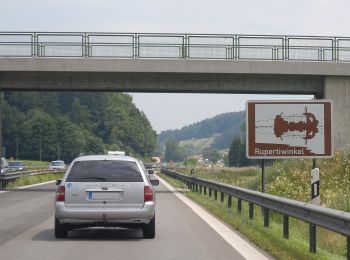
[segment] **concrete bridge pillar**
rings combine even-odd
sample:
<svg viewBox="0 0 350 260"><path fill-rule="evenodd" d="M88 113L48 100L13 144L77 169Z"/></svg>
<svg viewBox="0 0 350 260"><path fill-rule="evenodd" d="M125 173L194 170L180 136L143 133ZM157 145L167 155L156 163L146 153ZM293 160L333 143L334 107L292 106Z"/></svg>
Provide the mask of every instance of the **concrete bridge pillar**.
<svg viewBox="0 0 350 260"><path fill-rule="evenodd" d="M329 99L333 101L333 129L334 147L335 149L342 148L350 148L350 77L332 76L326 76L324 84L324 98Z"/></svg>

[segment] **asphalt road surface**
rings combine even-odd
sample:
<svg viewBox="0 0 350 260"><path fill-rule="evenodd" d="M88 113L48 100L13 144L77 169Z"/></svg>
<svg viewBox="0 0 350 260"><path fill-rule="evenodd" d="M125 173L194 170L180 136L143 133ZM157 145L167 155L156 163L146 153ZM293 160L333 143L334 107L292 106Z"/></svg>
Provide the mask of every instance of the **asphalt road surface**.
<svg viewBox="0 0 350 260"><path fill-rule="evenodd" d="M178 259L245 259L243 254L239 252L231 245L236 242L229 243L221 236L205 221L162 183L157 189L156 224L156 239L142 239L142 231L134 230L97 228L89 229L83 229L70 232L67 239L54 239L54 209L53 204L55 189L55 184L51 183L24 189L16 189L0 194L0 259L8 260L17 259L128 259Z"/></svg>

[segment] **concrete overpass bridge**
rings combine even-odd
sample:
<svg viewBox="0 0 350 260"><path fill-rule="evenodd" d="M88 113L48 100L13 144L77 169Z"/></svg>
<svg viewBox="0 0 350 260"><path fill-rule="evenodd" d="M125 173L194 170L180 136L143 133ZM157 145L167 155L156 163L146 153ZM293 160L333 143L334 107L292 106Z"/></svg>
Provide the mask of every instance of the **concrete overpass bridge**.
<svg viewBox="0 0 350 260"><path fill-rule="evenodd" d="M260 35L228 35L176 34L81 33L56 33L46 32L34 33L1 32L0 37L0 89L4 91L13 90L23 91L30 90L63 91L99 91L209 93L300 94L310 94L318 98L325 98L334 100L334 143L337 148L344 148L350 146L350 37L335 37Z"/></svg>

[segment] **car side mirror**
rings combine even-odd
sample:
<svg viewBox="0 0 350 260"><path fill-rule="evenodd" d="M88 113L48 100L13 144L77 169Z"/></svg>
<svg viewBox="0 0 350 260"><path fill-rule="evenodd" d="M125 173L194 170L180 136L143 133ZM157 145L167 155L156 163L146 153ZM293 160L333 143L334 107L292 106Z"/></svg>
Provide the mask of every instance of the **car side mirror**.
<svg viewBox="0 0 350 260"><path fill-rule="evenodd" d="M56 184L57 186L61 184L62 180L63 179L58 179L57 181L56 179Z"/></svg>
<svg viewBox="0 0 350 260"><path fill-rule="evenodd" d="M151 180L150 181L153 187L154 186L158 186L159 184L159 180L155 179Z"/></svg>
<svg viewBox="0 0 350 260"><path fill-rule="evenodd" d="M154 171L152 170L148 170L148 174L154 174Z"/></svg>

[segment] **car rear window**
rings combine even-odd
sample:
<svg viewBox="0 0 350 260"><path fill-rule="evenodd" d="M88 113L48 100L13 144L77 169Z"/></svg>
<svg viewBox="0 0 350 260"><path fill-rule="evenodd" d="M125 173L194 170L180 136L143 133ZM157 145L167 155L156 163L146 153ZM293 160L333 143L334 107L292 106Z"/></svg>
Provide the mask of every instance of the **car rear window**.
<svg viewBox="0 0 350 260"><path fill-rule="evenodd" d="M92 161L76 161L72 167L69 173L66 181L69 182L143 182L143 179L136 162L128 161L102 160L94 160Z"/></svg>

